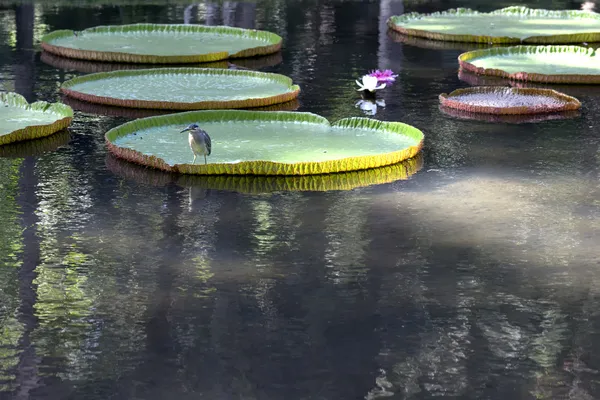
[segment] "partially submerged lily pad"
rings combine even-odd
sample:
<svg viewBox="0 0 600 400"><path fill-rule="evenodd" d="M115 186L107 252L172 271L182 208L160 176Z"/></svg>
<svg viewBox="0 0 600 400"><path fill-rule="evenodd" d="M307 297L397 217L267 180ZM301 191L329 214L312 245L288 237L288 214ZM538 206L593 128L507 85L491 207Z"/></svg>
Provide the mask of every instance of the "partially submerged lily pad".
<svg viewBox="0 0 600 400"><path fill-rule="evenodd" d="M350 190L362 187L389 183L408 179L423 167L423 158L421 152L413 158L388 166L364 170L330 174L295 176L264 176L242 175L201 175L175 174L147 168L121 160L111 155L107 155L106 162L107 168L113 173L124 178L151 185L162 186L174 183L185 188L230 191L241 193L254 194L268 193L284 191L321 191Z"/></svg>
<svg viewBox="0 0 600 400"><path fill-rule="evenodd" d="M575 43L600 41L600 15L592 12L576 10L563 10L555 11L540 9L532 9L520 6L512 6L487 13L483 13L469 9L461 8L429 14L410 13L397 16L393 16L388 19L388 27L406 35L422 37L433 40L467 42L496 43L534 43L538 44L561 43Z"/></svg>
<svg viewBox="0 0 600 400"><path fill-rule="evenodd" d="M135 120L115 128L106 133L107 146L113 154L133 162L172 172L208 175L230 174L241 175L307 175L354 171L391 165L415 156L422 149L423 133L412 126L398 122L385 122L364 118L347 118L331 124L324 118L311 113L243 111L239 110L216 111L211 110L181 113ZM188 145L188 135L179 132L190 123L196 123L212 137L212 153L209 157L209 163L192 165L193 155Z"/></svg>
<svg viewBox="0 0 600 400"><path fill-rule="evenodd" d="M137 108L183 110L262 107L289 101L296 98L300 90L299 86L293 84L291 79L283 75L252 71L220 69L186 68L159 68L153 69L118 71L92 74L72 79L63 83L61 90L67 95L80 100L108 105Z"/></svg>
<svg viewBox="0 0 600 400"><path fill-rule="evenodd" d="M578 110L582 104L575 98L551 89L497 87L473 87L475 88L458 89L448 94L444 93L439 96L440 102L443 106L469 112L492 114L536 114Z"/></svg>
<svg viewBox="0 0 600 400"><path fill-rule="evenodd" d="M449 116L457 119L484 122L513 124L538 123L548 121L560 120L576 118L581 116L580 110L572 111L566 111L553 113L537 114L488 114L465 111L440 105L440 111Z"/></svg>
<svg viewBox="0 0 600 400"><path fill-rule="evenodd" d="M34 139L48 136L66 128L70 125L73 117L73 112L71 108L63 104L57 103L53 104L41 101L29 104L24 97L16 93L9 92L7 93L0 93L0 145L6 144L18 141Z"/></svg>
<svg viewBox="0 0 600 400"><path fill-rule="evenodd" d="M594 49L577 46L515 46L503 48L494 48L467 52L460 55L458 59L461 68L474 73L504 77L517 80L550 83L600 84L600 52Z"/></svg>
<svg viewBox="0 0 600 400"><path fill-rule="evenodd" d="M208 26L176 24L135 24L115 26L100 26L86 29L82 31L62 30L51 32L42 38L42 50L61 56L88 60L133 63L190 63L209 62L238 57L250 57L274 53L280 50L282 38L274 33L263 31L221 26Z"/></svg>

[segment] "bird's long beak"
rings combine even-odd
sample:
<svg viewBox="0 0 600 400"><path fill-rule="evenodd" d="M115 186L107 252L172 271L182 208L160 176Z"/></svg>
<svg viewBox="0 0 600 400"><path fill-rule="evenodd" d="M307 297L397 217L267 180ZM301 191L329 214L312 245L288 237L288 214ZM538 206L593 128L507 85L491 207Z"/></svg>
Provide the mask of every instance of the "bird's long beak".
<svg viewBox="0 0 600 400"><path fill-rule="evenodd" d="M187 128L183 130L179 132L182 133L192 130L191 129L191 128L187 127L189 128Z"/></svg>

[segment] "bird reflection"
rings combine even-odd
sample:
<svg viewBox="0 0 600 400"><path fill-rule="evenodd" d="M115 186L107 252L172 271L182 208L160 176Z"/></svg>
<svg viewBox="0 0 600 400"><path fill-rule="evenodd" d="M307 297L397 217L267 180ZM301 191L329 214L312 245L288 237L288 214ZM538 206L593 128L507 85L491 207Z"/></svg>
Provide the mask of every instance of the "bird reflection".
<svg viewBox="0 0 600 400"><path fill-rule="evenodd" d="M209 195L210 190L200 186L190 186L188 190L188 199L189 203L188 208L189 212L201 210L203 205L204 201Z"/></svg>

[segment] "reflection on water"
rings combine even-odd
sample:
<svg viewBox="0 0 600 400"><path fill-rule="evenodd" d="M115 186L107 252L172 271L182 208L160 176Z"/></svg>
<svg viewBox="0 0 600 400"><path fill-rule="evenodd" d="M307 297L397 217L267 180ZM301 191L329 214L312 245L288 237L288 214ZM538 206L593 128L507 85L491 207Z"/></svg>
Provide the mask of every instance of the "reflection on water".
<svg viewBox="0 0 600 400"><path fill-rule="evenodd" d="M492 114L470 112L440 105L439 109L443 113L449 116L460 119L469 120L484 121L494 123L516 124L525 123L537 123L546 121L575 118L582 116L579 110L540 114L535 114L531 115L525 114L510 115Z"/></svg>
<svg viewBox="0 0 600 400"><path fill-rule="evenodd" d="M0 154L0 398L15 399L355 399L600 399L600 282L598 246L600 239L600 158L594 88L581 88L581 117L524 124L459 120L439 112L438 94L466 86L456 74L461 48L424 48L392 39L384 24L392 10L430 12L455 6L478 5L489 11L491 4L473 0L407 2L402 0L299 2L273 1L205 3L112 1L107 5L58 0L0 7L0 67L3 90L17 90L32 100L60 100L59 84L84 71L75 66L56 68L33 54L43 32L56 29L83 29L93 25L149 22L221 23L271 30L285 37L280 61L259 68L288 75L303 88L295 107L333 120L361 115L354 79L362 71L389 68L399 74L396 84L378 94L385 103L372 118L407 122L425 131L427 141L420 157L392 168L309 178L195 177L166 174L115 160L105 149L104 132L137 116L79 106L70 130L39 141L3 146ZM539 7L578 8L579 3L536 1Z"/></svg>
<svg viewBox="0 0 600 400"><path fill-rule="evenodd" d="M194 188L200 190L225 190L251 194L258 194L282 191L322 191L349 190L361 187L388 183L408 179L422 168L423 162L422 154L418 153L416 157L394 165L371 169L343 173L299 176L265 176L243 175L202 175L174 174L148 168L119 159L111 154L106 157L106 166L110 171L119 176L146 184L163 186L173 183L185 187Z"/></svg>
<svg viewBox="0 0 600 400"><path fill-rule="evenodd" d="M99 62L61 57L48 52L42 51L39 59L46 64L58 69L71 70L87 74L90 73L107 72L119 70L159 68L213 68L246 69L258 69L275 66L282 62L281 52L276 53L264 56L238 59L234 59L231 61L222 61L193 64L171 64L167 65L145 64L127 64L119 63Z"/></svg>

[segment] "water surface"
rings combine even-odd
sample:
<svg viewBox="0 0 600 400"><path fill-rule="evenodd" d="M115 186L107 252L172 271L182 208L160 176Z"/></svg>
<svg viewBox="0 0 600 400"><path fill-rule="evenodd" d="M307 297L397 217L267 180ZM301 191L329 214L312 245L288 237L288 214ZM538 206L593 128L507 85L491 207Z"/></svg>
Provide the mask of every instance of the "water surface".
<svg viewBox="0 0 600 400"><path fill-rule="evenodd" d="M332 121L375 111L373 118L410 123L426 132L423 167L408 179L346 191L245 193L211 188L201 180L185 181L109 158L103 133L130 119L77 111L67 144L38 147L27 156L15 150L0 161L0 398L12 399L364 399L600 399L600 251L599 87L578 92L583 105L581 117L530 124L495 124L455 119L438 111L438 94L467 86L456 74L460 47L442 48L406 44L386 31L387 16L405 11L429 12L467 4L486 11L509 4L466 0L443 2L290 1L205 3L190 7L183 1L111 3L48 1L29 3L0 2L0 89L20 92L29 100L59 101L59 84L83 73L74 69L58 69L40 60L39 38L54 29L83 29L100 24L183 22L221 24L274 31L285 39L280 63L252 67L289 76L302 87L298 110L318 113ZM400 74L396 83L379 94L377 109L361 110L354 80L374 68L389 68ZM560 8L579 8L578 1L535 1L533 5Z"/></svg>

